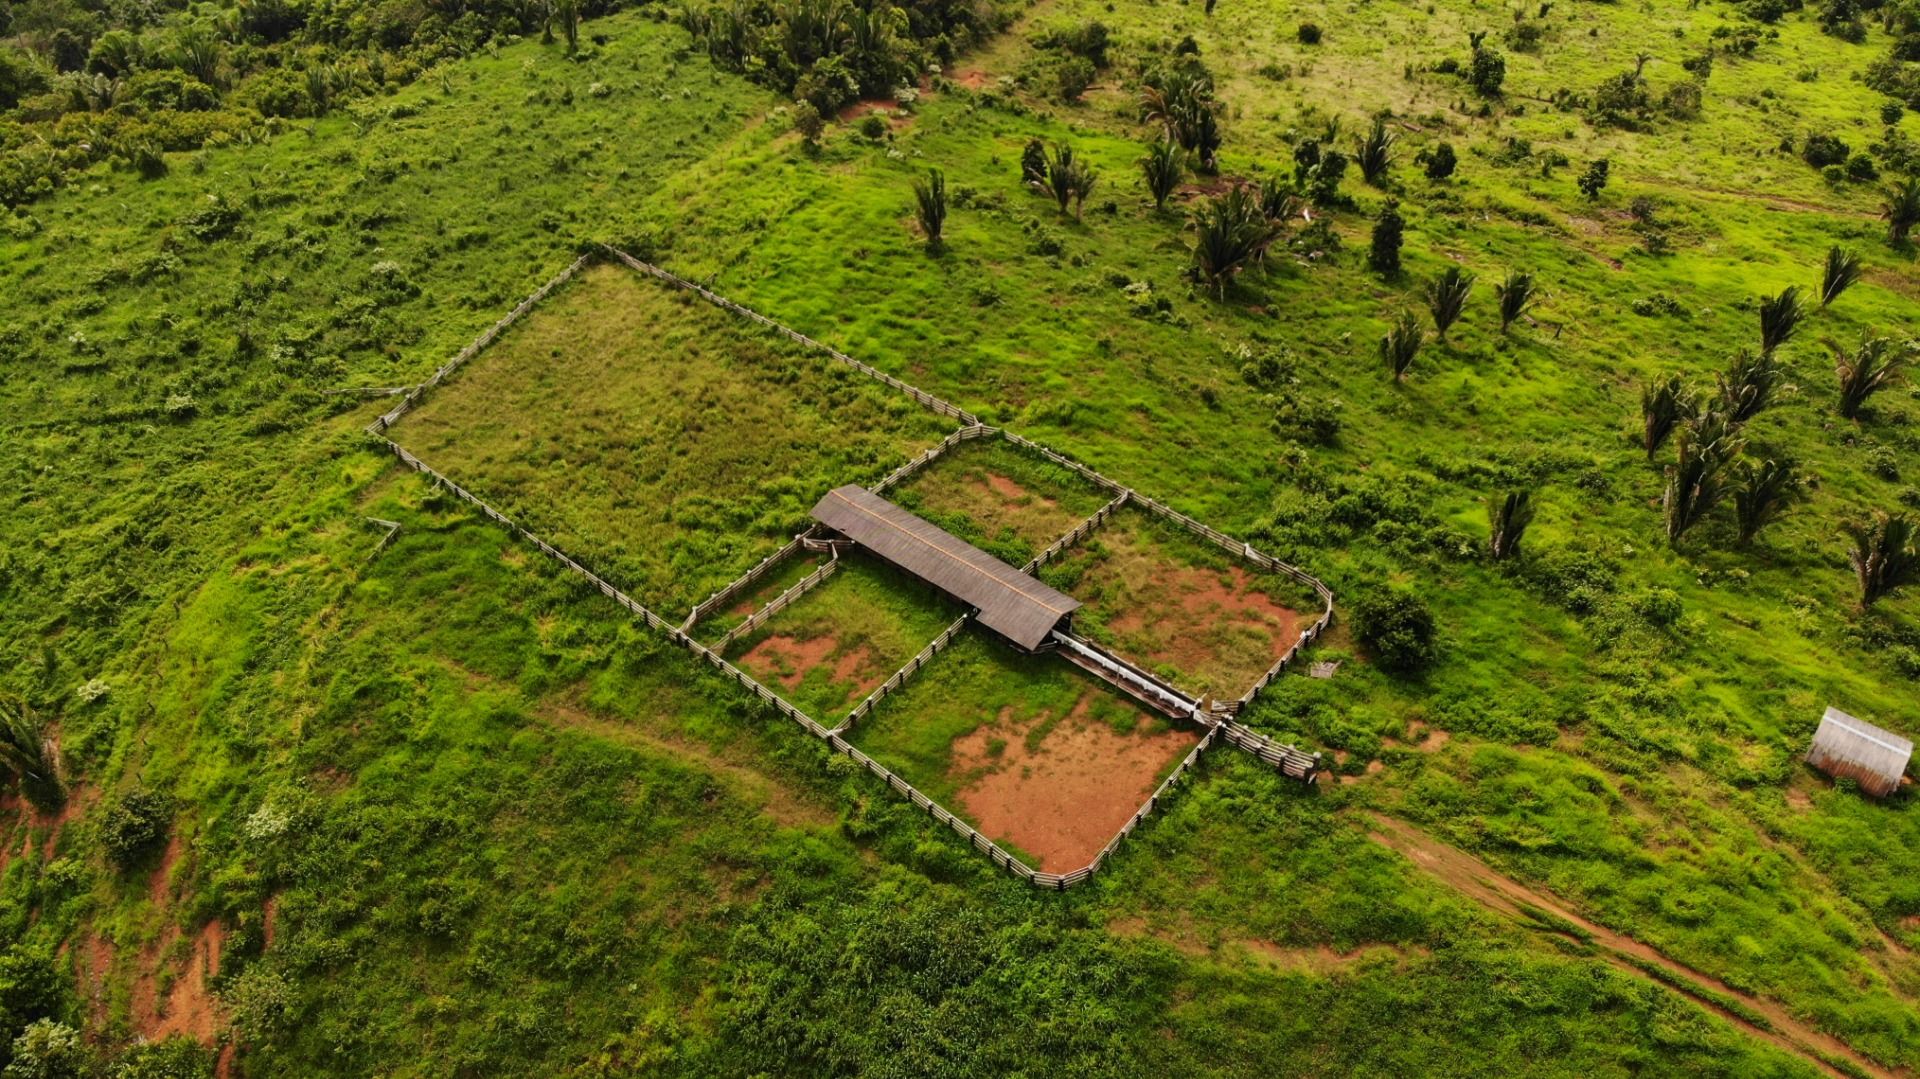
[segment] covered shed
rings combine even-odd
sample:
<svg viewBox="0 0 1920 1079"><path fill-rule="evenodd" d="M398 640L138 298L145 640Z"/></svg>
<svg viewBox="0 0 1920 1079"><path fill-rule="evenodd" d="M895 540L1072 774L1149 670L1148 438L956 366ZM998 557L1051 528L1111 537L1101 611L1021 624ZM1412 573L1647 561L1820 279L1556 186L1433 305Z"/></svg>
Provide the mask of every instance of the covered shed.
<svg viewBox="0 0 1920 1079"><path fill-rule="evenodd" d="M1826 710L1806 757L1807 763L1832 776L1854 779L1867 793L1883 797L1897 790L1901 783L1913 749L1911 741L1829 706Z"/></svg>
<svg viewBox="0 0 1920 1079"><path fill-rule="evenodd" d="M904 509L854 484L831 490L811 511L817 521L890 563L978 610L977 621L1026 651L1036 651L1046 646L1053 631L1066 625L1081 603Z"/></svg>

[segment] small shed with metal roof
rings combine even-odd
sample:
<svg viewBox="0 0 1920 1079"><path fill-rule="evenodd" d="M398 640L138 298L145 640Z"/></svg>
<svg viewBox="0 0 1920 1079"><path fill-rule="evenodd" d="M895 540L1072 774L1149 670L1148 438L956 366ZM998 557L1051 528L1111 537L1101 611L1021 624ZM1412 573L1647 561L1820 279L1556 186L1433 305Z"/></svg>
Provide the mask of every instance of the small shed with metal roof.
<svg viewBox="0 0 1920 1079"><path fill-rule="evenodd" d="M855 484L830 490L813 509L813 518L877 556L978 610L977 621L1026 651L1038 651L1048 646L1054 630L1066 627L1079 602L895 504Z"/></svg>
<svg viewBox="0 0 1920 1079"><path fill-rule="evenodd" d="M1832 776L1853 779L1865 792L1882 797L1892 793L1901 785L1913 748L1912 741L1828 706L1806 756L1807 763Z"/></svg>

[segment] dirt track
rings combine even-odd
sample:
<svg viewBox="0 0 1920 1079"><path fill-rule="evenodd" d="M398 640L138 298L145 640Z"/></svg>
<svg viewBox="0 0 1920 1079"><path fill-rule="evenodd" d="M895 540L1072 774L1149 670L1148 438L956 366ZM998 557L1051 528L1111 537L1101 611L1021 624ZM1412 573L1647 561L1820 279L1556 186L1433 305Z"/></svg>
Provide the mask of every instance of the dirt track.
<svg viewBox="0 0 1920 1079"><path fill-rule="evenodd" d="M1837 1039L1802 1022L1776 1002L1746 994L1715 978L1674 961L1646 944L1588 921L1551 897L1503 875L1475 857L1445 843L1403 821L1377 813L1369 813L1374 826L1368 837L1403 855L1425 871L1496 912L1535 925L1541 924L1532 912L1542 912L1577 929L1608 960L1620 968L1675 989L1742 1030L1810 1062L1830 1076L1849 1078L1834 1062L1843 1062L1856 1072L1882 1079L1904 1079L1912 1073L1879 1065ZM1730 1001L1764 1020L1764 1026L1721 1002ZM1657 979L1645 969L1657 966L1666 976Z"/></svg>

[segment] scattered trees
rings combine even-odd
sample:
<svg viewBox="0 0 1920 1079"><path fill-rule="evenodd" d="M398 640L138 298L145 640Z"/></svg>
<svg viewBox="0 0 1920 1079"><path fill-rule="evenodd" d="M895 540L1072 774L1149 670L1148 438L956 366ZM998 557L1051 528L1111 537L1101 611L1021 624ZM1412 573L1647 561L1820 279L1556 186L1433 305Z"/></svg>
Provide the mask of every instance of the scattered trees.
<svg viewBox="0 0 1920 1079"><path fill-rule="evenodd" d="M1488 509L1490 532L1490 553L1496 562L1519 556L1522 539L1534 516L1534 508L1530 491L1518 490L1488 500Z"/></svg>
<svg viewBox="0 0 1920 1079"><path fill-rule="evenodd" d="M1757 462L1743 463L1739 468L1732 494L1734 502L1739 545L1749 546L1760 530L1777 517L1799 495L1800 481L1791 464L1771 457Z"/></svg>
<svg viewBox="0 0 1920 1079"><path fill-rule="evenodd" d="M1217 170L1216 156L1222 140L1218 124L1218 105L1214 98L1214 80L1197 57L1188 55L1146 73L1140 100L1143 118L1161 125L1165 136L1193 154L1196 170L1210 174Z"/></svg>
<svg viewBox="0 0 1920 1079"><path fill-rule="evenodd" d="M1401 253L1404 229L1404 220L1399 212L1397 200L1389 198L1386 202L1373 226L1369 254L1369 265L1375 272L1388 277L1397 276L1401 270Z"/></svg>
<svg viewBox="0 0 1920 1079"><path fill-rule="evenodd" d="M1792 340L1808 313L1798 286L1788 286L1775 296L1762 298L1759 308L1762 353L1770 353Z"/></svg>
<svg viewBox="0 0 1920 1079"><path fill-rule="evenodd" d="M1178 186L1184 177L1186 165L1186 153L1172 140L1160 139L1150 146L1147 154L1140 162L1148 189L1154 200L1156 210L1163 209L1165 201Z"/></svg>
<svg viewBox="0 0 1920 1079"><path fill-rule="evenodd" d="M1434 146L1422 150L1416 157L1416 161L1424 166L1425 173L1429 179L1437 181L1447 179L1457 170L1457 155L1450 143L1442 142Z"/></svg>
<svg viewBox="0 0 1920 1079"><path fill-rule="evenodd" d="M1905 515L1876 512L1871 519L1849 523L1843 528L1851 543L1849 560L1855 572L1861 595L1859 606L1863 612L1880 599L1920 579L1920 553L1915 550L1915 529L1912 520Z"/></svg>
<svg viewBox="0 0 1920 1079"><path fill-rule="evenodd" d="M1861 263L1857 254L1835 246L1829 249L1824 264L1820 301L1822 308L1829 306L1859 279L1861 272Z"/></svg>
<svg viewBox="0 0 1920 1079"><path fill-rule="evenodd" d="M1500 316L1500 332L1505 333L1512 322L1521 317L1536 297L1536 282L1532 273L1515 269L1508 272L1506 279L1495 286Z"/></svg>
<svg viewBox="0 0 1920 1079"><path fill-rule="evenodd" d="M1427 303L1440 340L1444 342L1448 331L1460 318L1476 278L1456 265L1448 268L1440 277L1429 283L1426 290Z"/></svg>
<svg viewBox="0 0 1920 1079"><path fill-rule="evenodd" d="M1356 160L1367 183L1377 187L1385 187L1397 137L1387 129L1385 118L1376 116L1367 134L1360 139L1357 150Z"/></svg>
<svg viewBox="0 0 1920 1079"><path fill-rule="evenodd" d="M1642 442L1649 461L1679 423L1693 419L1697 412L1696 399L1677 374L1664 379L1643 384L1641 395L1643 422Z"/></svg>
<svg viewBox="0 0 1920 1079"><path fill-rule="evenodd" d="M1224 194L1208 200L1196 213L1194 219L1196 237L1192 253L1194 271L1199 279L1223 298L1234 278L1248 267L1261 262L1267 249L1280 235L1280 227L1266 215L1254 194L1245 186L1236 186Z"/></svg>
<svg viewBox="0 0 1920 1079"><path fill-rule="evenodd" d="M1506 63L1503 55L1497 51L1484 46L1479 40L1474 40L1468 74L1468 81L1475 91L1483 97L1493 98L1501 96L1506 70Z"/></svg>
<svg viewBox="0 0 1920 1079"><path fill-rule="evenodd" d="M1397 382L1401 382L1424 341L1424 331L1417 318L1410 311L1402 311L1381 340L1379 347L1380 355Z"/></svg>
<svg viewBox="0 0 1920 1079"><path fill-rule="evenodd" d="M925 178L914 180L913 187L916 203L916 216L926 240L927 249L931 252L937 252L943 248L943 227L947 212L947 198L943 172L936 168L929 168Z"/></svg>
<svg viewBox="0 0 1920 1079"><path fill-rule="evenodd" d="M1835 370L1839 387L1839 412L1845 418L1858 420L1868 399L1874 394L1898 381L1914 350L1912 343L1900 346L1888 338L1864 334L1861 343L1851 354L1828 342L1835 355Z"/></svg>

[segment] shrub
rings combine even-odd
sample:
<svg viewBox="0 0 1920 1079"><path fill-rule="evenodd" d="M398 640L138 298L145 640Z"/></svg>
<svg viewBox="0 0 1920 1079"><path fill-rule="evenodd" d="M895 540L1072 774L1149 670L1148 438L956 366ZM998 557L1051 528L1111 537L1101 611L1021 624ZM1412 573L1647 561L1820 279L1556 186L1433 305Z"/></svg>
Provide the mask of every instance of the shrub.
<svg viewBox="0 0 1920 1079"><path fill-rule="evenodd" d="M1056 65L1055 72L1056 89L1062 100L1069 102L1078 101L1095 80L1097 73L1093 63L1084 58L1075 56L1066 59Z"/></svg>
<svg viewBox="0 0 1920 1079"><path fill-rule="evenodd" d="M865 137L874 141L879 141L885 138L889 129L885 119L876 113L868 113L861 122L860 133Z"/></svg>
<svg viewBox="0 0 1920 1079"><path fill-rule="evenodd" d="M39 1019L27 1025L11 1045L11 1061L1 1074L8 1079L85 1079L96 1071L91 1052L76 1029L51 1019Z"/></svg>
<svg viewBox="0 0 1920 1079"><path fill-rule="evenodd" d="M804 143L810 147L816 146L819 139L825 128L825 122L818 108L809 102L801 101L793 105L792 118L792 129L801 136Z"/></svg>
<svg viewBox="0 0 1920 1079"><path fill-rule="evenodd" d="M29 1024L60 1014L64 1010L67 982L62 969L50 955L15 945L0 955L0 1038L10 1047Z"/></svg>
<svg viewBox="0 0 1920 1079"><path fill-rule="evenodd" d="M1224 195L1208 200L1194 215L1195 239L1192 255L1192 264L1196 277L1223 298L1231 282L1247 268L1261 263L1269 246L1280 236L1281 228L1266 216L1258 200L1246 187L1236 186Z"/></svg>
<svg viewBox="0 0 1920 1079"><path fill-rule="evenodd" d="M1427 177L1435 181L1447 179L1457 170L1457 155L1450 143L1442 142L1430 148L1424 149L1417 155L1416 160L1424 166Z"/></svg>
<svg viewBox="0 0 1920 1079"><path fill-rule="evenodd" d="M1427 304L1439 337L1444 343L1448 330L1459 320L1476 278L1456 265L1449 267L1440 277L1429 283L1426 290Z"/></svg>
<svg viewBox="0 0 1920 1079"><path fill-rule="evenodd" d="M1804 141L1801 148L1801 156L1811 167L1822 168L1832 165L1842 165L1847 161L1852 152L1848 144L1835 135L1825 133L1809 135Z"/></svg>
<svg viewBox="0 0 1920 1079"><path fill-rule="evenodd" d="M1404 220L1399 212L1397 200L1388 198L1373 226L1369 255L1369 265L1376 272L1389 277L1399 274L1401 270L1401 251L1403 240Z"/></svg>
<svg viewBox="0 0 1920 1079"><path fill-rule="evenodd" d="M1385 185L1392 160L1392 148L1397 140L1395 135L1388 130L1384 118L1375 116L1368 132L1358 143L1356 159L1366 182L1377 187Z"/></svg>
<svg viewBox="0 0 1920 1079"><path fill-rule="evenodd" d="M1602 158L1591 163L1576 183L1582 194L1590 200L1597 200L1602 190L1607 186L1610 176L1610 160Z"/></svg>
<svg viewBox="0 0 1920 1079"><path fill-rule="evenodd" d="M1299 25L1296 33L1297 39L1301 44L1310 45L1318 45L1322 39L1322 29L1312 22L1304 22Z"/></svg>
<svg viewBox="0 0 1920 1079"><path fill-rule="evenodd" d="M1679 594L1670 588L1653 587L1633 598L1633 612L1650 625L1659 628L1669 628L1676 624L1684 612L1683 602Z"/></svg>
<svg viewBox="0 0 1920 1079"><path fill-rule="evenodd" d="M1501 94L1506 72L1506 61L1496 50L1475 46L1468 70L1468 81L1475 91L1484 97L1493 98Z"/></svg>
<svg viewBox="0 0 1920 1079"><path fill-rule="evenodd" d="M913 185L916 216L926 240L927 250L937 252L943 245L943 229L948 203L943 173L938 168L929 168L924 180L916 180Z"/></svg>
<svg viewBox="0 0 1920 1079"><path fill-rule="evenodd" d="M107 806L101 821L101 841L109 859L116 867L124 869L133 865L160 844L167 834L172 809L170 799L144 788L134 788Z"/></svg>
<svg viewBox="0 0 1920 1079"><path fill-rule="evenodd" d="M1414 674L1431 665L1437 654L1434 638L1436 630L1434 619L1425 602L1413 591L1401 588L1361 596L1353 603L1349 616L1355 638L1372 656L1381 669L1398 674Z"/></svg>

